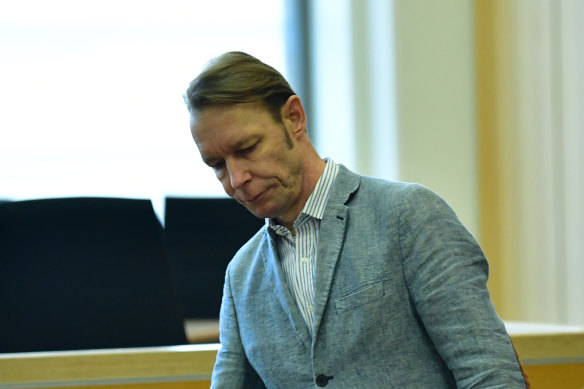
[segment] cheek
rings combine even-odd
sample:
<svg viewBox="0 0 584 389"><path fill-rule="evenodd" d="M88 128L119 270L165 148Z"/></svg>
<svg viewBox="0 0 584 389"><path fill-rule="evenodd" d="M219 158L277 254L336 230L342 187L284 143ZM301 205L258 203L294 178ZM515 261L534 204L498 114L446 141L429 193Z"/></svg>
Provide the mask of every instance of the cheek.
<svg viewBox="0 0 584 389"><path fill-rule="evenodd" d="M269 176L276 176L284 179L295 173L298 161L295 157L286 152L287 150L276 149L278 150L271 150L271 153L264 159L265 163L256 165L256 169L255 171L256 175Z"/></svg>

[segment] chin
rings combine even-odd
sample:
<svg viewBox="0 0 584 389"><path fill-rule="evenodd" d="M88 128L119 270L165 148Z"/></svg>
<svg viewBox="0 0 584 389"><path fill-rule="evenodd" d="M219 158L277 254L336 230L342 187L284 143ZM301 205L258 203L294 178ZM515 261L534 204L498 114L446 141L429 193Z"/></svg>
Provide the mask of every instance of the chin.
<svg viewBox="0 0 584 389"><path fill-rule="evenodd" d="M253 215L261 219L269 218L273 217L268 213L259 211L250 209L251 208L247 208Z"/></svg>
<svg viewBox="0 0 584 389"><path fill-rule="evenodd" d="M262 219L269 218L274 218L278 216L274 209L271 208L267 206L263 206L261 207L246 207L253 215L257 217Z"/></svg>

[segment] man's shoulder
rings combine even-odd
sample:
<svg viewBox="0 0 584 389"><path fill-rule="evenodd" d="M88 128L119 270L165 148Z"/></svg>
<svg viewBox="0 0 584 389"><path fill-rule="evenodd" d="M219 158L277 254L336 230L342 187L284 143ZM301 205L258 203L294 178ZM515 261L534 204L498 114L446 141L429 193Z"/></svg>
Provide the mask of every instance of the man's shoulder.
<svg viewBox="0 0 584 389"><path fill-rule="evenodd" d="M411 182L397 181L385 179L354 173L345 168L344 176L359 180L353 195L353 199L364 199L373 203L380 202L384 203L388 201L394 204L411 205L412 202L425 201L438 197L435 193L423 185L418 183Z"/></svg>

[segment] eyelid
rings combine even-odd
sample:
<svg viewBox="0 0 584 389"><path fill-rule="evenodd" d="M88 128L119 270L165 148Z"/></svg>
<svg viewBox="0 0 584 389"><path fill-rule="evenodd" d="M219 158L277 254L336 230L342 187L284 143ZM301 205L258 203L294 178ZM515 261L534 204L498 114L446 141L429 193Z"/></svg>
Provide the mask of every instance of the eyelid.
<svg viewBox="0 0 584 389"><path fill-rule="evenodd" d="M222 161L217 162L213 163L210 165L209 166L214 169L218 169L222 167L223 165L224 167L224 162Z"/></svg>
<svg viewBox="0 0 584 389"><path fill-rule="evenodd" d="M216 163L213 165L211 167L217 178L220 179L224 176L225 172L225 164L222 162L218 162L220 163Z"/></svg>
<svg viewBox="0 0 584 389"><path fill-rule="evenodd" d="M239 150L242 152L250 151L254 149L259 143L259 141L256 141L250 145Z"/></svg>

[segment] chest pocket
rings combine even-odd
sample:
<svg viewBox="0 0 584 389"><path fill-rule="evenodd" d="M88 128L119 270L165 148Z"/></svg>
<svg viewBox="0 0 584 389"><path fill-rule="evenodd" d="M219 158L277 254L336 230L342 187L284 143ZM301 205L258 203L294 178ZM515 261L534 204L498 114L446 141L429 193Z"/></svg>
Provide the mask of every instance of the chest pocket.
<svg viewBox="0 0 584 389"><path fill-rule="evenodd" d="M384 283L381 281L350 294L344 297L337 299L335 302L336 313L338 314L361 306L370 303L380 300L384 293Z"/></svg>

